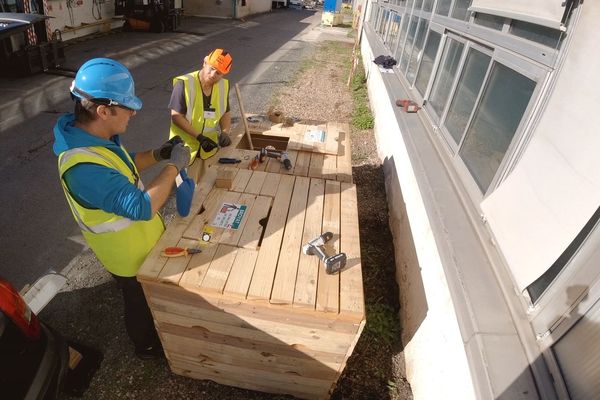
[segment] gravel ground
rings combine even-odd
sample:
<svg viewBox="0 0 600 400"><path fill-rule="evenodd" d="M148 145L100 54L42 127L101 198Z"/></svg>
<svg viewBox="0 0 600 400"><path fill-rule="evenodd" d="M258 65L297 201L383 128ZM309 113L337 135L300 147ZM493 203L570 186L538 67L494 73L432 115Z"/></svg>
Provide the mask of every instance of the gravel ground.
<svg viewBox="0 0 600 400"><path fill-rule="evenodd" d="M287 399L292 397L260 393L182 377L172 374L165 360L139 361L133 354L124 328L121 296L114 282L88 249L72 266L67 288L54 299L40 315L43 319L70 338L100 349L104 355L104 360L83 398L90 399ZM353 157L353 177L357 185L362 258L368 323L332 395L332 399L413 399L405 378L403 357L397 317L398 306L398 290L394 277L395 266L391 234L388 229L388 217L382 169L376 154L376 144L372 130L353 130L351 134ZM270 103L287 115L303 120L335 121L350 122L353 109L352 93L346 84L352 44L346 41L309 46L301 53L305 61L299 65L291 84L281 86L270 99ZM162 211L168 224L173 218L175 205L172 197ZM61 399L72 399L67 394Z"/></svg>

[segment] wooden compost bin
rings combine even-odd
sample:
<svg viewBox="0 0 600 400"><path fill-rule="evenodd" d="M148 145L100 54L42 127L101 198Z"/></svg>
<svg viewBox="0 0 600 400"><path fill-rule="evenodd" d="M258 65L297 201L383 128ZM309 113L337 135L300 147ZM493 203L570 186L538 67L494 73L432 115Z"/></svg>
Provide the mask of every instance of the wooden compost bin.
<svg viewBox="0 0 600 400"><path fill-rule="evenodd" d="M209 167L218 165L218 159L222 157L236 158L242 161L234 168L248 169L249 164L259 149L268 145L272 145L278 150L285 150L288 154L293 168L289 170L285 169L279 160L269 158L266 162L259 164L256 170L275 173L314 177L335 180L342 182L352 182L352 172L349 130L349 124L335 122L319 123L297 123L290 127L286 127L281 124L272 124L267 120L260 123L250 123L249 128L254 148L251 149L240 123L231 135L232 143L229 147L223 148L219 151L218 155L206 161ZM324 132L323 141L314 141L309 134L313 132Z"/></svg>
<svg viewBox="0 0 600 400"><path fill-rule="evenodd" d="M190 215L184 218L176 217L148 257L138 273L171 369L178 374L199 379L208 379L223 384L267 392L291 394L300 398L323 399L328 397L352 352L365 324L365 317L357 209L356 186L349 182L235 168L230 169L234 177L231 190L214 187L217 166L208 169L205 177L196 190ZM326 245L327 254L346 252L348 259L345 269L335 275L326 275L323 263L315 256L303 255L301 246L326 231L334 232L334 238ZM161 256L161 251L167 246L200 247L203 252L186 257L168 258Z"/></svg>

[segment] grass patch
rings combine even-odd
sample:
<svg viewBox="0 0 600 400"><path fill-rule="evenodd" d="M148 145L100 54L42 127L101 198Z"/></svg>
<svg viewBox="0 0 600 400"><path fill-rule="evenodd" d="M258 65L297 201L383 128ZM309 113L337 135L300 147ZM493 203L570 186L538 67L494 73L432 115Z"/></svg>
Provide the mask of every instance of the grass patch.
<svg viewBox="0 0 600 400"><path fill-rule="evenodd" d="M356 69L355 74L352 78L351 84L354 102L354 108L352 118L352 125L356 128L361 130L372 129L374 126L374 118L369 106L365 73L359 56L359 60Z"/></svg>
<svg viewBox="0 0 600 400"><path fill-rule="evenodd" d="M399 336L400 332L398 315L390 305L377 303L375 304L366 304L367 318L367 323L364 330L364 334L368 335L369 338L383 345L391 345Z"/></svg>

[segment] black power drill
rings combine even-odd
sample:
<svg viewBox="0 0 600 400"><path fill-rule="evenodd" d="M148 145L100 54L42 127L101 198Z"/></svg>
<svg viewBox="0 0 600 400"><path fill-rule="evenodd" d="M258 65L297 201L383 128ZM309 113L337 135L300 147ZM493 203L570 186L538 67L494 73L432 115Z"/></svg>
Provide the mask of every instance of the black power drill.
<svg viewBox="0 0 600 400"><path fill-rule="evenodd" d="M281 151L276 150L273 146L266 146L268 147L261 148L259 153L258 158L261 163L264 162L267 157L277 159L281 161L286 169L289 170L292 168L292 163L288 156L287 152Z"/></svg>

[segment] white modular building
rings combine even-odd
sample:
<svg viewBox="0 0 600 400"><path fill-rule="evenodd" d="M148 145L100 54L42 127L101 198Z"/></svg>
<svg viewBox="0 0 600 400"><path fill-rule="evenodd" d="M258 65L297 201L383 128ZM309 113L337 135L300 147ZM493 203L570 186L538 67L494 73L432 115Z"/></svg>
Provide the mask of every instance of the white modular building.
<svg viewBox="0 0 600 400"><path fill-rule="evenodd" d="M407 375L416 399L598 399L600 395L600 193L600 73L599 35L595 23L600 20L599 1L561 0L368 0L353 7L365 11L359 33L380 156L383 162L395 248ZM380 55L392 57L397 63L387 70L372 61ZM407 108L402 100L411 100L420 108L417 112Z"/></svg>

